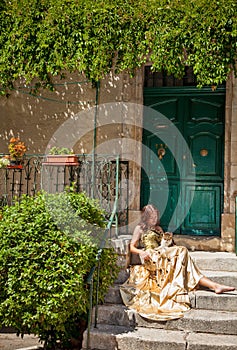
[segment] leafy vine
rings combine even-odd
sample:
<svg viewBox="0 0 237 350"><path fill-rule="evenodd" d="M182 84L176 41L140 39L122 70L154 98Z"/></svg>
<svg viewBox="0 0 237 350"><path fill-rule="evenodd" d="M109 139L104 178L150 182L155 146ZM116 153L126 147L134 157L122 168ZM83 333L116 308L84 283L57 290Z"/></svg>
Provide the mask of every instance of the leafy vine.
<svg viewBox="0 0 237 350"><path fill-rule="evenodd" d="M15 81L22 78L27 84L36 78L41 86L52 87L51 81L53 76L75 71L85 74L88 79L97 81L102 78L114 68L117 73L125 70L133 74L136 69L145 63L148 59L152 62L153 70L158 71L163 70L180 78L184 75L184 65L192 66L199 85L217 85L226 80L230 72L235 69L237 50L237 4L235 0L220 0L216 1L200 0L102 0L95 1L87 0L2 0L0 6L0 83L3 91L13 86Z"/></svg>

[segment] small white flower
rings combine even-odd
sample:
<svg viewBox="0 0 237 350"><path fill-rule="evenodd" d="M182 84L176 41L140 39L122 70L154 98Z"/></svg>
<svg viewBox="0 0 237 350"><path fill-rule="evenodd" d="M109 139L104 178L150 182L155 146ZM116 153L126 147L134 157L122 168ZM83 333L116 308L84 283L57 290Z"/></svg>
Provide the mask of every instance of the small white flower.
<svg viewBox="0 0 237 350"><path fill-rule="evenodd" d="M1 159L0 157L0 168L2 168L6 167L10 164L10 160L6 158L2 157Z"/></svg>

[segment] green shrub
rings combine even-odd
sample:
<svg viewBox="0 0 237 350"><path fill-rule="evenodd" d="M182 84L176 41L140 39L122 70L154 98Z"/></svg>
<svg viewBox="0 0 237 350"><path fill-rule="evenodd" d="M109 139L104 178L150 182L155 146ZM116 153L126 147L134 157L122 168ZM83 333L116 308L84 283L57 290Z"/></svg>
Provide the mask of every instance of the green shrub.
<svg viewBox="0 0 237 350"><path fill-rule="evenodd" d="M70 149L66 147L59 147L55 146L53 147L49 150L49 154L52 155L68 155L73 154L73 150Z"/></svg>
<svg viewBox="0 0 237 350"><path fill-rule="evenodd" d="M80 320L86 319L89 305L89 289L86 283L86 279L91 268L95 264L99 241L105 225L104 214L96 202L82 193L67 192L60 194L53 194L39 193L36 197L23 196L20 202L3 208L0 223L0 324L13 327L22 336L27 333L37 334L44 343L45 348L55 348L59 341L63 349L75 331L75 324ZM106 248L102 253L99 294L99 299L101 303L106 292L116 277L117 273L116 255L112 249Z"/></svg>

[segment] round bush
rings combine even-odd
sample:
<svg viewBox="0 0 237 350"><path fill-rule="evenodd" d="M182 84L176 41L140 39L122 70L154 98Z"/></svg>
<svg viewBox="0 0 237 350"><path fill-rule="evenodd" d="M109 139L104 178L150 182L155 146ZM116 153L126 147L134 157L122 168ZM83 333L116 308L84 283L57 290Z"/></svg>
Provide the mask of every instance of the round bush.
<svg viewBox="0 0 237 350"><path fill-rule="evenodd" d="M69 341L75 331L75 325L78 321L86 318L89 306L89 288L86 281L88 274L95 263L100 241L105 227L104 211L100 209L96 201L90 199L83 193L66 192L61 194L53 194L39 193L36 197L23 196L20 202L16 202L13 206L7 206L3 208L0 223L0 324L13 327L22 336L27 333L38 335L44 343L45 348L56 348L59 342L63 349ZM118 272L116 261L116 255L112 249L103 249L101 257L101 264L99 292L99 301L102 301L109 286L113 284Z"/></svg>

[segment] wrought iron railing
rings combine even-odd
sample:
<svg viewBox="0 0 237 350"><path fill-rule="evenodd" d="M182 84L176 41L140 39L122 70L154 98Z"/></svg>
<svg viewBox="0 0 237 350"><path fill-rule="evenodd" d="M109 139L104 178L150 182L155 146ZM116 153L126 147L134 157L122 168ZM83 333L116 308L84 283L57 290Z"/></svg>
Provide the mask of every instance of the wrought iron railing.
<svg viewBox="0 0 237 350"><path fill-rule="evenodd" d="M116 213L118 220L119 227L123 230L127 227L128 217L128 162L119 160L119 156L82 154L77 155L79 160L78 165L62 164L51 165L45 162L45 155L36 154L38 155L26 155L22 167L8 167L0 169L0 206L11 204L22 196L22 194L35 195L39 190L43 189L50 193L61 192L68 186L73 186L74 190L81 192L85 192L89 197L96 198L109 215L113 212L115 200L117 205Z"/></svg>
<svg viewBox="0 0 237 350"><path fill-rule="evenodd" d="M116 213L117 203L118 198L117 198L114 203L114 207L107 224L104 234L97 252L96 261L96 263L91 269L87 279L87 283L90 287L89 299L90 301L89 305L88 318L87 330L86 349L90 349L90 334L92 322L92 315L93 305L95 305L94 327L96 328L97 326L98 312L98 303L99 287L100 265L100 261L102 252L108 240L108 237L110 234L111 229L116 217ZM95 302L93 303L94 278L95 273L97 274L96 293Z"/></svg>

